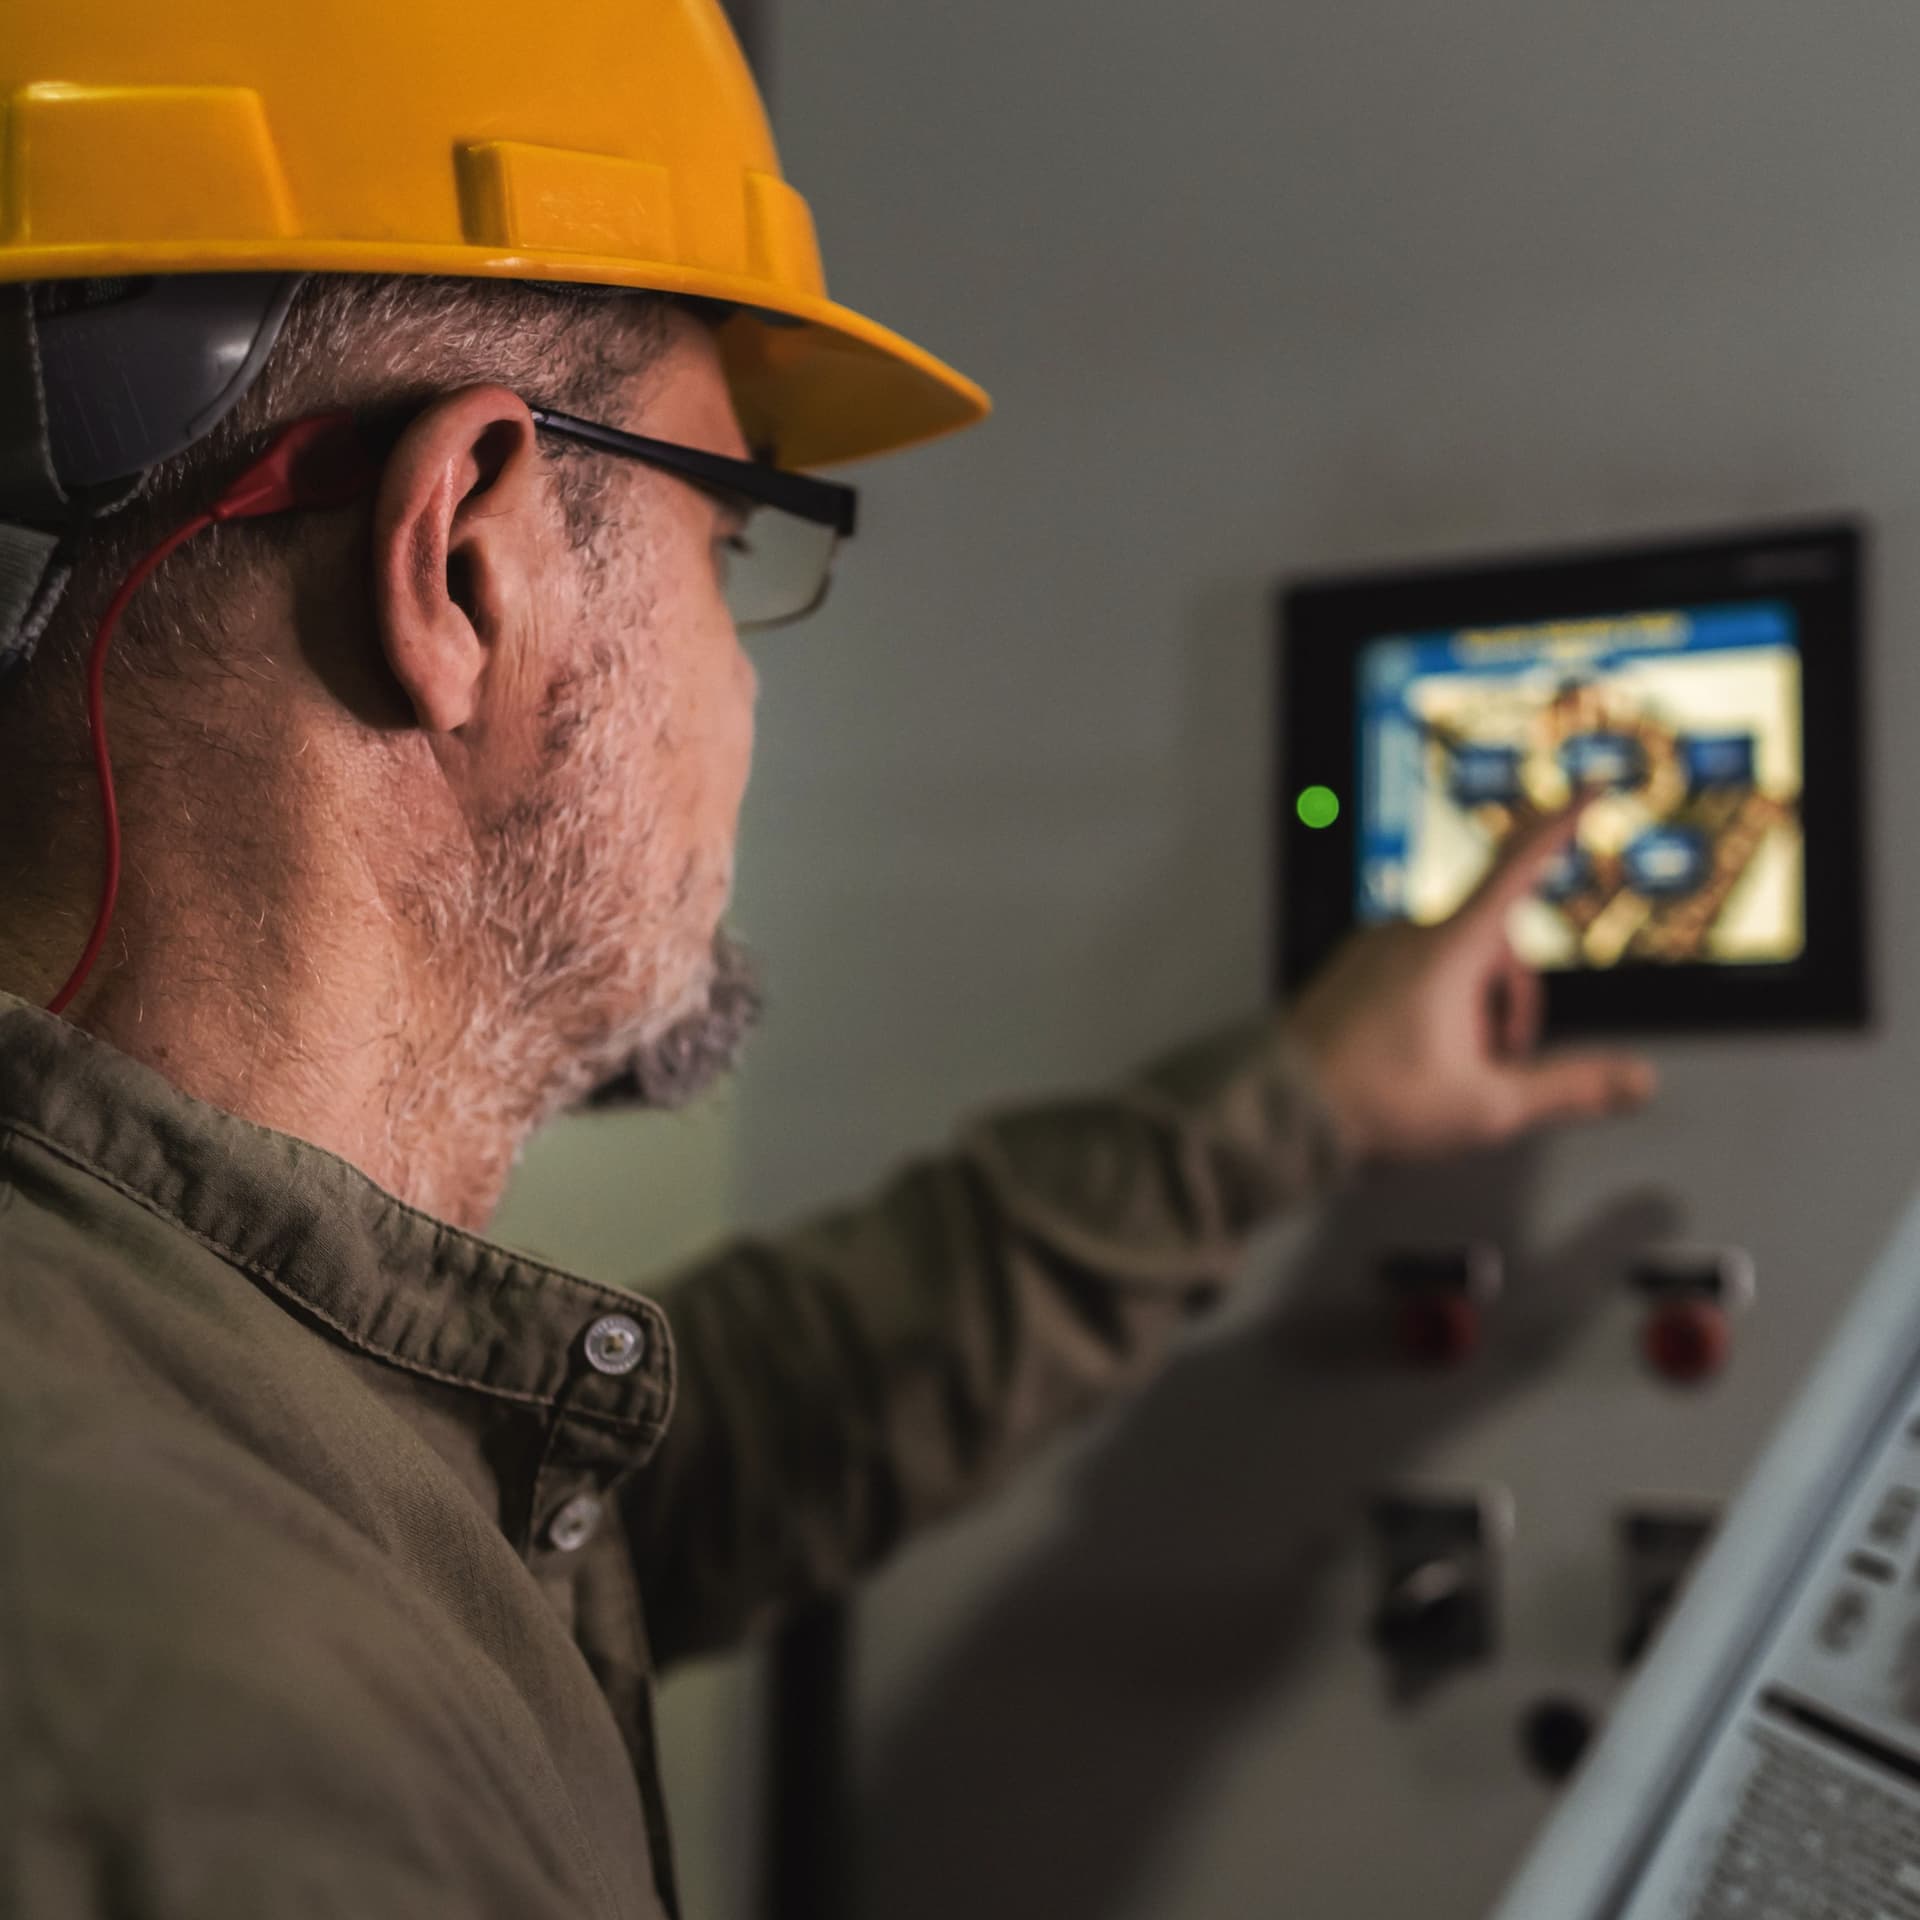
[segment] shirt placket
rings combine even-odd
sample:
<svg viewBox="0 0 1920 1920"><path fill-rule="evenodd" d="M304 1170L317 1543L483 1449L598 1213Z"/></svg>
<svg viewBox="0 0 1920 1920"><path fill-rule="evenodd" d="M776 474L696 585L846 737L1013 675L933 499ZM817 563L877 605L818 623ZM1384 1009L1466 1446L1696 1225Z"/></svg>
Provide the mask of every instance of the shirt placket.
<svg viewBox="0 0 1920 1920"><path fill-rule="evenodd" d="M529 1537L523 1546L531 1569L577 1643L608 1703L637 1778L658 1895L669 1916L680 1912L666 1805L659 1772L652 1683L636 1575L607 1535L621 1524L613 1494L621 1481L646 1465L656 1451L672 1407L673 1347L665 1316L649 1303L637 1301L629 1311L601 1314L584 1326L572 1345L567 1379L556 1396L532 1490ZM592 1580L593 1604L581 1606L581 1585Z"/></svg>

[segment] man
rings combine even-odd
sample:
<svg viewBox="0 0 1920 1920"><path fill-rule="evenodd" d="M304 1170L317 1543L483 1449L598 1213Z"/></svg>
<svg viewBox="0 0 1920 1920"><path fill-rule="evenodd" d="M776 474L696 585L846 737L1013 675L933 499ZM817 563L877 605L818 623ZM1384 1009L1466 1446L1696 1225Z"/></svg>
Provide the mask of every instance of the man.
<svg viewBox="0 0 1920 1920"><path fill-rule="evenodd" d="M807 234L713 0L581 0L532 22L494 3L405 8L342 0L298 35L234 1L5 6L0 54L12 120L0 391L0 909L0 1709L6 1714L1 1910L29 1915L647 1916L676 1909L649 1707L652 1674L849 1577L999 1478L1062 1423L1148 1373L1191 1311L1226 1285L1247 1232L1357 1161L1449 1151L1644 1099L1647 1069L1617 1057L1534 1059L1538 986L1512 959L1502 925L1567 831L1537 833L1450 927L1363 940L1295 1008L1176 1055L1123 1091L1000 1116L859 1207L777 1240L735 1244L648 1299L553 1271L478 1239L528 1134L566 1106L681 1099L732 1057L753 997L723 922L754 695L722 576L765 618L818 601L819 531L845 532L851 501L776 472L901 445L979 414L978 390L821 294ZM350 478L337 486L262 448L280 428L317 418ZM205 524L239 472L278 517ZM795 526L742 552L751 504ZM628 290L585 300L552 279Z"/></svg>

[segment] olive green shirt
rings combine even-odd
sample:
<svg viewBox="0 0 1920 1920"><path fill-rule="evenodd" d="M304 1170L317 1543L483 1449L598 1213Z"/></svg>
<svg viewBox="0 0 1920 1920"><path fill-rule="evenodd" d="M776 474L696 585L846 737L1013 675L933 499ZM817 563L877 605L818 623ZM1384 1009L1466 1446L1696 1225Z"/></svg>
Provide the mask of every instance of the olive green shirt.
<svg viewBox="0 0 1920 1920"><path fill-rule="evenodd" d="M977 1496L1061 1424L1150 1373L1184 1317L1228 1282L1247 1231L1325 1181L1337 1156L1326 1114L1272 1021L1184 1054L1114 1097L1069 1100L989 1120L861 1205L779 1238L742 1240L646 1295L571 1276L422 1215L325 1151L218 1111L66 1023L0 994L0 1911L41 1920L258 1920L322 1914L365 1920L647 1920L677 1910L650 1708L654 1675L677 1658L723 1645L876 1562L911 1530Z"/></svg>

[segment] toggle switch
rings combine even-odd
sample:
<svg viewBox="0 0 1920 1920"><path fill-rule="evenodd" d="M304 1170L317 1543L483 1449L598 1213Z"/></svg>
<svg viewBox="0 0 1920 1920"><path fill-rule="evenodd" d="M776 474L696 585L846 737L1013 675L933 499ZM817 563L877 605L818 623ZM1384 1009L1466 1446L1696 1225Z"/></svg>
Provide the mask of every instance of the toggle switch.
<svg viewBox="0 0 1920 1920"><path fill-rule="evenodd" d="M1504 1488L1453 1494L1394 1493L1375 1500L1370 1511L1381 1594L1370 1625L1370 1638L1387 1660L1391 1690L1402 1703L1418 1695L1450 1671L1490 1659L1498 1640L1500 1566L1512 1529L1511 1499Z"/></svg>
<svg viewBox="0 0 1920 1920"><path fill-rule="evenodd" d="M1734 1318L1750 1304L1756 1291L1752 1257L1739 1248L1681 1247L1650 1249L1633 1268L1632 1284L1646 1299L1648 1311L1641 1333L1641 1355L1652 1371L1673 1385L1701 1385L1723 1371L1731 1356Z"/></svg>
<svg viewBox="0 0 1920 1920"><path fill-rule="evenodd" d="M1620 1666L1631 1667L1644 1655L1674 1605L1693 1566L1707 1544L1717 1523L1717 1511L1707 1504L1675 1501L1642 1504L1622 1509L1617 1518L1621 1571L1621 1628L1616 1651Z"/></svg>
<svg viewBox="0 0 1920 1920"><path fill-rule="evenodd" d="M1449 1369L1464 1364L1479 1349L1483 1314L1500 1296L1504 1278L1500 1249L1491 1243L1477 1242L1453 1248L1396 1252L1382 1262L1381 1277L1393 1302L1394 1348L1408 1364L1431 1369Z"/></svg>

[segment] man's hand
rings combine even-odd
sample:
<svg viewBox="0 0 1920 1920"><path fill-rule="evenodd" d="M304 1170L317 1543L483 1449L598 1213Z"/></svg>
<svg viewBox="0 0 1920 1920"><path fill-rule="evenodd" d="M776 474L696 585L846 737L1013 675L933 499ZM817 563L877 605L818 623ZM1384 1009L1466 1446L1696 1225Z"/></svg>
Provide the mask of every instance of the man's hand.
<svg viewBox="0 0 1920 1920"><path fill-rule="evenodd" d="M1502 1142L1542 1124L1610 1115L1642 1106L1655 1090L1655 1072L1646 1061L1625 1054L1592 1052L1537 1056L1544 999L1541 980L1514 954L1505 929L1510 910L1538 885L1549 865L1574 837L1577 809L1525 834L1455 917L1438 927L1388 926L1356 934L1309 985L1289 1023L1313 1063L1347 1149L1359 1158L1419 1159Z"/></svg>

